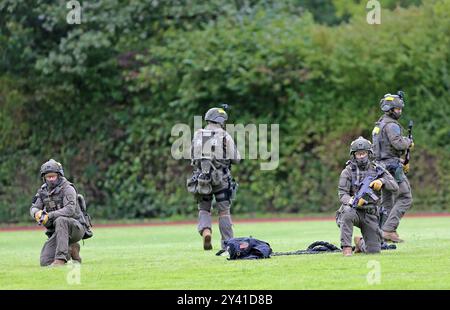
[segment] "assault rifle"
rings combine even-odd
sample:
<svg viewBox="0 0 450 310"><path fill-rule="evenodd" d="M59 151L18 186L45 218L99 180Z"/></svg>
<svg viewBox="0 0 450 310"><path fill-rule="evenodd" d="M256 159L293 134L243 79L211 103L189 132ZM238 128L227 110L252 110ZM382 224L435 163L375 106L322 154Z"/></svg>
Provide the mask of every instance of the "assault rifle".
<svg viewBox="0 0 450 310"><path fill-rule="evenodd" d="M409 121L408 130L408 138L412 140L412 133L413 121L411 120ZM412 147L409 147L406 151L404 165L408 164L410 160L410 148ZM397 94L402 100L406 105L406 101L405 94L403 91L398 91Z"/></svg>
<svg viewBox="0 0 450 310"><path fill-rule="evenodd" d="M374 190L370 187L370 183L371 183L378 178L382 174L382 170L378 168L377 167L377 172L376 176L369 175L364 178L363 181L358 184L359 188L358 192L354 195L354 200L353 198L352 207L357 209L358 205L358 201L366 195L368 195L375 202L379 201L379 197L375 194Z"/></svg>
<svg viewBox="0 0 450 310"><path fill-rule="evenodd" d="M412 133L413 121L411 120L409 121L408 130L408 138L412 140ZM404 164L405 165L409 163L410 159L410 153L411 145L406 151L405 159Z"/></svg>

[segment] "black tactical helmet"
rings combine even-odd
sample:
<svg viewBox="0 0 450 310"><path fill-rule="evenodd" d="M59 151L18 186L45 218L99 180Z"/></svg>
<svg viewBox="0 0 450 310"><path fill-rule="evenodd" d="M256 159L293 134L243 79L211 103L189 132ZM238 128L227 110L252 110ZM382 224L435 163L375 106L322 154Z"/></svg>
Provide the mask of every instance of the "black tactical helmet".
<svg viewBox="0 0 450 310"><path fill-rule="evenodd" d="M208 110L205 115L205 120L208 121L221 124L222 125L227 121L228 117L228 116L224 109L220 108L212 108Z"/></svg>
<svg viewBox="0 0 450 310"><path fill-rule="evenodd" d="M402 108L402 110L404 106L404 102L402 98L398 95L392 95L388 93L380 100L380 105L381 109L383 112L387 112L394 108Z"/></svg>
<svg viewBox="0 0 450 310"><path fill-rule="evenodd" d="M372 143L368 140L361 136L359 137L351 143L350 148L350 156L353 156L355 152L360 151L368 151L369 155L373 155Z"/></svg>
<svg viewBox="0 0 450 310"><path fill-rule="evenodd" d="M41 178L44 177L45 174L53 172L53 173L57 173L61 176L64 176L64 173L62 165L58 162L53 159L50 159L50 160L46 162L41 166L40 171Z"/></svg>

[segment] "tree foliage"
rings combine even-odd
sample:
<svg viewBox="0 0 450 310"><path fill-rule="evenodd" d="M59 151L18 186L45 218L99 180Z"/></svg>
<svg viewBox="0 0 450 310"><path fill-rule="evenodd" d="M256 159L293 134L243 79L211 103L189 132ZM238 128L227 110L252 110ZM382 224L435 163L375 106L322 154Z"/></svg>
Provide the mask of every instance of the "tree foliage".
<svg viewBox="0 0 450 310"><path fill-rule="evenodd" d="M170 150L176 137L171 137L171 128L178 123L193 125L193 115L203 115L208 108L224 102L231 105L230 116L233 123L280 124L280 163L275 171L260 171L258 160L246 160L233 171L241 185L233 212L280 212L331 211L337 208L336 186L338 176L348 156L348 144L360 135L369 137L374 123L380 115L378 101L386 93L403 89L408 97L403 121L414 118L416 149L413 156L411 179L416 208L439 210L449 205L448 181L450 132L449 119L449 2L435 0L421 5L416 1L404 1L383 11L382 25L367 25L365 14L357 14L337 1L237 1L117 1L82 2L82 24L68 25L65 19L67 14L66 1L38 1L34 7L26 1L4 1L0 2L0 221L26 220L31 197L39 185L37 173L41 163L52 157L62 162L69 177L87 197L95 216L108 218L162 217L177 214L193 214L196 208L194 199L187 194L184 181L190 174L189 160L173 160Z"/></svg>

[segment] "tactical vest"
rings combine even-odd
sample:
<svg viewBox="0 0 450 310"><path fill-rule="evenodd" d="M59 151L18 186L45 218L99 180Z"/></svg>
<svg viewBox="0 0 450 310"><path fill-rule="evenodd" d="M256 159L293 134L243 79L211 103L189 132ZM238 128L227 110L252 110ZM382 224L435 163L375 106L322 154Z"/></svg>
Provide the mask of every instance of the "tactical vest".
<svg viewBox="0 0 450 310"><path fill-rule="evenodd" d="M402 126L396 121L384 115L375 124L375 126L372 132L372 140L374 151L375 156L377 160L385 160L395 158L400 158L404 152L395 149L391 144L385 130L385 126L390 123L398 124L402 132Z"/></svg>
<svg viewBox="0 0 450 310"><path fill-rule="evenodd" d="M75 213L73 218L80 222L85 228L85 232L82 239L87 239L92 237L93 233L91 230L92 225L90 216L87 213L87 209L85 201L83 196L79 194L75 186L71 183L65 179L51 191L48 191L47 184L43 184L40 189L38 194L40 198L44 205L44 209L47 213L55 211L63 208L64 206L63 199L64 201L64 186L71 186L75 189L76 195L75 200L76 206ZM51 237L54 232L54 226L49 226L46 233L48 237Z"/></svg>
<svg viewBox="0 0 450 310"><path fill-rule="evenodd" d="M200 169L204 170L207 164L204 162L209 162L214 166L211 168L220 169L229 169L231 165L230 159L227 159L226 136L226 132L217 130L201 129L200 132L193 141L194 151L192 159L193 159L196 167Z"/></svg>
<svg viewBox="0 0 450 310"><path fill-rule="evenodd" d="M359 188L359 183L363 181L366 176L372 176L376 178L379 173L379 171L377 171L377 167L372 163L369 163L369 168L366 170L361 170L357 165L357 164L351 161L348 161L347 164L350 165L351 169L351 181L350 196L353 196L358 192ZM373 199L372 199L367 195L365 196L368 196L363 198L368 202L369 205L375 203ZM381 195L376 195L379 196Z"/></svg>
<svg viewBox="0 0 450 310"><path fill-rule="evenodd" d="M47 184L42 185L41 188L39 192L39 196L44 205L46 212L52 212L60 209L63 208L63 198L64 200L63 186L66 182L62 182L62 183L49 192L48 189Z"/></svg>
<svg viewBox="0 0 450 310"><path fill-rule="evenodd" d="M48 189L47 184L43 184L40 189L39 194L40 198L44 205L46 212L52 212L63 208L64 206L63 199L64 201L64 186L71 186L77 191L74 185L67 180L63 180L59 185L49 192ZM86 224L81 215L81 208L79 205L77 197L75 197L75 203L77 204L75 213L74 218L78 220L83 224Z"/></svg>
<svg viewBox="0 0 450 310"><path fill-rule="evenodd" d="M231 160L226 158L226 132L222 130L201 129L200 131L195 134L191 151L192 165L195 167L191 178L187 180L187 189L191 194L210 195L213 191L213 187L216 188L222 186L224 179L231 180L230 168L231 166ZM226 189L227 193L230 190Z"/></svg>

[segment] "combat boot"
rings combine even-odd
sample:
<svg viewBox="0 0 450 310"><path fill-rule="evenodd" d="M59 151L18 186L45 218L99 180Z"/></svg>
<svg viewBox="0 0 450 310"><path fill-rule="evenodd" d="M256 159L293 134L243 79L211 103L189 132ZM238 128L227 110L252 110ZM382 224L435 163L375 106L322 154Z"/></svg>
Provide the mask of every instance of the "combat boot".
<svg viewBox="0 0 450 310"><path fill-rule="evenodd" d="M400 243L405 241L401 239L400 239L397 233L395 232L389 232L383 231L383 239L386 241L391 241L395 243Z"/></svg>
<svg viewBox="0 0 450 310"><path fill-rule="evenodd" d="M364 238L357 236L355 236L354 239L355 247L355 252L354 250L355 255L356 253L360 253L362 252L361 245L361 240Z"/></svg>
<svg viewBox="0 0 450 310"><path fill-rule="evenodd" d="M71 245L70 246L70 255L73 261L81 264L82 260L80 256L79 255L80 250L80 246L78 242Z"/></svg>
<svg viewBox="0 0 450 310"><path fill-rule="evenodd" d="M212 250L211 237L211 230L207 228L205 229L204 229L202 233L203 241L203 246L204 250Z"/></svg>
<svg viewBox="0 0 450 310"><path fill-rule="evenodd" d="M49 266L52 267L58 267L63 266L67 263L66 262L65 260L55 259L51 265Z"/></svg>
<svg viewBox="0 0 450 310"><path fill-rule="evenodd" d="M346 246L348 247L343 247L342 250L343 255L347 257L348 256L352 256L352 247L350 247Z"/></svg>

